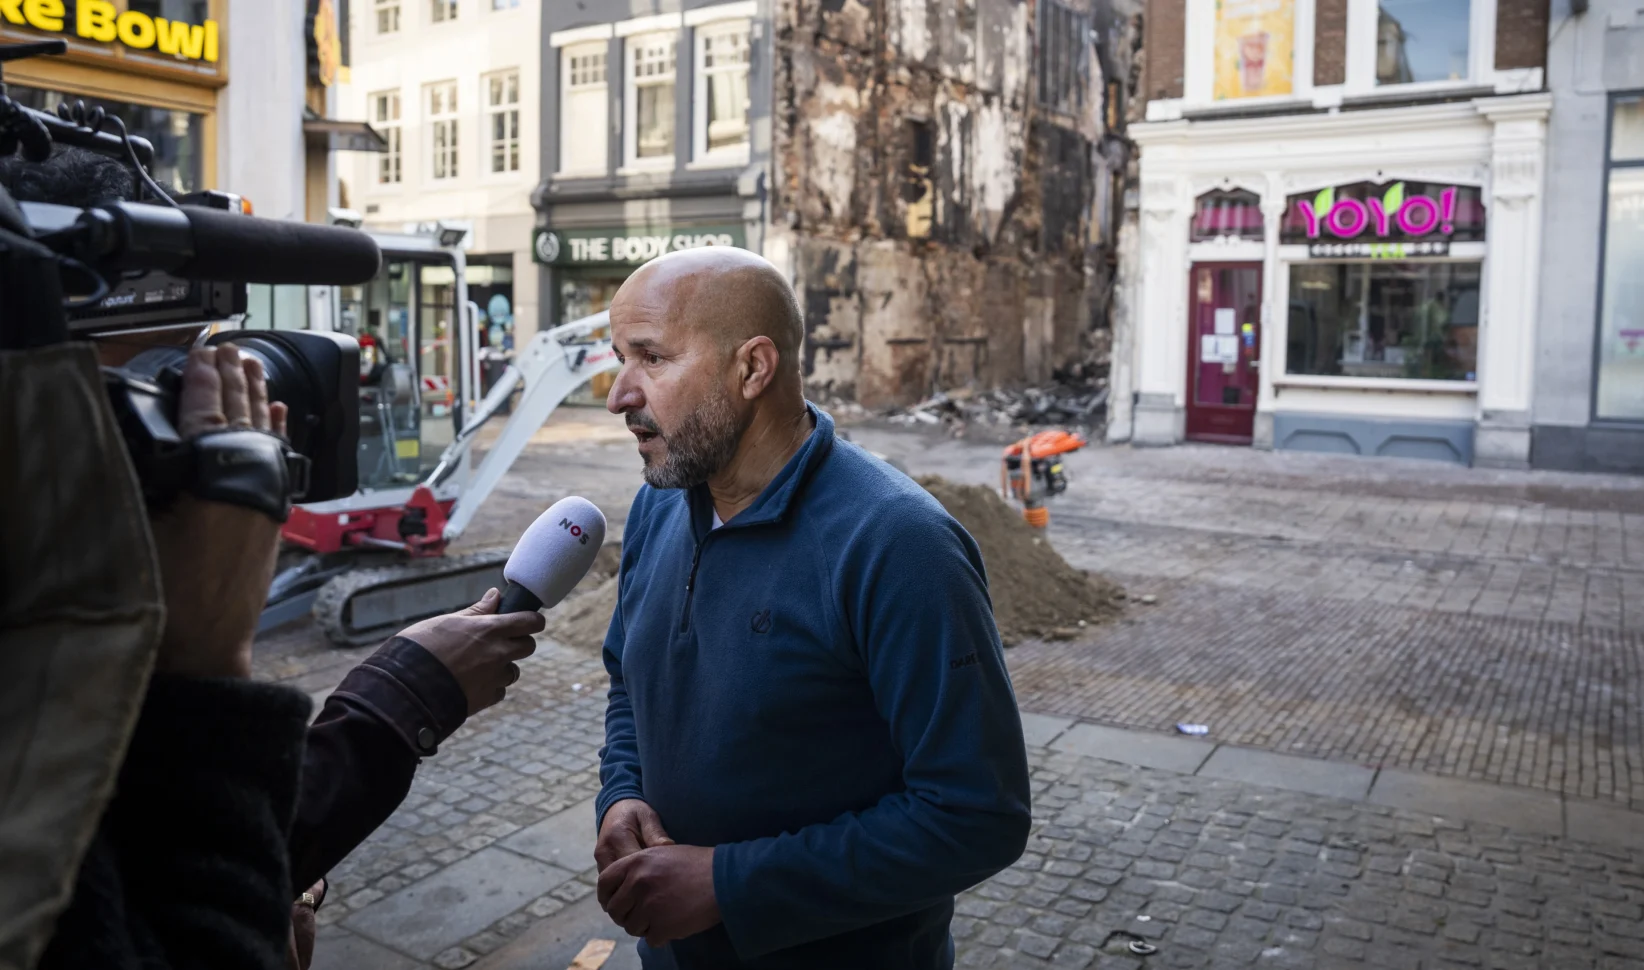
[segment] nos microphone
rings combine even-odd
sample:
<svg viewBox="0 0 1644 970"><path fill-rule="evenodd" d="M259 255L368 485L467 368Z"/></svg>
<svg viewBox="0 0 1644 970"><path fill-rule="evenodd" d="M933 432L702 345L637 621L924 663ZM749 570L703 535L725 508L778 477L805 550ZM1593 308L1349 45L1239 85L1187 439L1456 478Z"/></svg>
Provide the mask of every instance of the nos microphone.
<svg viewBox="0 0 1644 970"><path fill-rule="evenodd" d="M586 575L603 543L606 527L605 517L594 504L581 497L571 496L557 502L537 518L521 537L504 568L506 583L498 613L529 612L554 606L566 596Z"/></svg>

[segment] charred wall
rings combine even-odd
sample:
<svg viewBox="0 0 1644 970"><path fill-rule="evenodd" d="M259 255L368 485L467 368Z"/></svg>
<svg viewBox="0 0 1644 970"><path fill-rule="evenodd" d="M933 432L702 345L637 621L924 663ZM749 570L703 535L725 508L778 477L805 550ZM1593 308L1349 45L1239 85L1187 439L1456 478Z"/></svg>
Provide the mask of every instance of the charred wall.
<svg viewBox="0 0 1644 970"><path fill-rule="evenodd" d="M1122 126L1139 73L1140 0L779 0L775 18L771 231L784 235L807 319L806 372L814 391L848 397L870 406L917 400L938 389L1045 381L1058 372L1096 370L1105 344L1116 218L1128 183L1129 153Z"/></svg>

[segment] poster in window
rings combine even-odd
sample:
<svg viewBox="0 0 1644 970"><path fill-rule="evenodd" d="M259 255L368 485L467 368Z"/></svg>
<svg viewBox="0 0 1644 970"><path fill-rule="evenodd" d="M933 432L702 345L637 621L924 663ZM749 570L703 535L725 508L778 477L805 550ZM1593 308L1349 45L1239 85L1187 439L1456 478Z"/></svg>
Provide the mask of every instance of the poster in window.
<svg viewBox="0 0 1644 970"><path fill-rule="evenodd" d="M1217 0L1216 11L1214 97L1217 101L1262 96L1286 95L1292 92L1294 0Z"/></svg>

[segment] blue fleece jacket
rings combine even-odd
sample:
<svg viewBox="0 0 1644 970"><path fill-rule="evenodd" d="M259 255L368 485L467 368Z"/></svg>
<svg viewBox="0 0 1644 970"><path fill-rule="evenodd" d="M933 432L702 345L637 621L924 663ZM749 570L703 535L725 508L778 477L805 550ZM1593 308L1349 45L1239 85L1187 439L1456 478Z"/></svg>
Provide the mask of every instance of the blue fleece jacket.
<svg viewBox="0 0 1644 970"><path fill-rule="evenodd" d="M953 964L952 897L1009 865L1021 855L1030 825L1028 773L1021 724L988 597L983 563L974 540L915 482L848 442L836 440L830 416L811 405L814 433L753 504L717 530L707 490L639 490L625 526L617 608L605 643L603 659L611 677L597 814L624 798L645 798L677 843L714 847L714 883L723 924L654 953L639 944L645 967L945 970Z"/></svg>

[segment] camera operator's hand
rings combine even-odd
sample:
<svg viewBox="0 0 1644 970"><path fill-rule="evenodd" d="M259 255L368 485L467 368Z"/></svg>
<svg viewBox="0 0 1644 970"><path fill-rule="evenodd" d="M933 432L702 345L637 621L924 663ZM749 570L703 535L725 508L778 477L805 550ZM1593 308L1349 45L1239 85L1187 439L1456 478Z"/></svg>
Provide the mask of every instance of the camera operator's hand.
<svg viewBox="0 0 1644 970"><path fill-rule="evenodd" d="M459 684L467 701L470 716L501 701L507 688L519 678L520 671L516 661L529 657L537 647L531 635L543 630L547 622L539 611L521 612L499 615L496 611L501 599L499 591L491 588L479 602L459 612L424 620L406 629L399 635L417 643L444 664Z"/></svg>
<svg viewBox="0 0 1644 970"><path fill-rule="evenodd" d="M198 677L249 677L252 641L276 563L280 526L267 516L244 507L200 500L184 493L152 522L166 604L166 626L156 663L159 671ZM192 350L184 369L178 409L178 430L186 440L223 428L250 428L285 435L286 407L268 401L266 381L260 361L242 357L232 343Z"/></svg>

